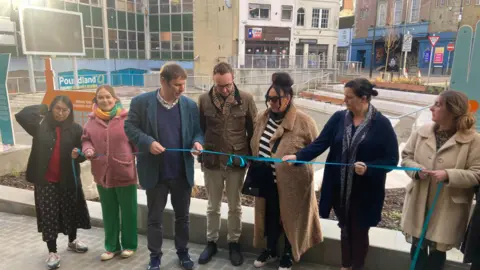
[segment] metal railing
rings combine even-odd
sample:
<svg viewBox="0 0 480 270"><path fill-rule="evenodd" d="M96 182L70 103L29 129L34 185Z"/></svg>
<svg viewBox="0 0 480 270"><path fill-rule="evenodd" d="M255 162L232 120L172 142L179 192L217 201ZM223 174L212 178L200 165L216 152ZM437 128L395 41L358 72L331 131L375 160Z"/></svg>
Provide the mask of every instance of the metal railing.
<svg viewBox="0 0 480 270"><path fill-rule="evenodd" d="M31 93L30 88L30 82L28 77L8 77L7 82L7 87L8 93ZM36 90L40 92L46 91L46 81L44 76L36 76L35 78L35 82Z"/></svg>
<svg viewBox="0 0 480 270"><path fill-rule="evenodd" d="M341 74L356 75L361 73L361 62L355 61L337 61L327 60L324 55L275 55L253 54L248 54L244 55L228 56L228 62L235 68L240 70L249 69L253 69L257 70L262 69L266 70L279 69L289 69L293 70L300 69L336 69Z"/></svg>
<svg viewBox="0 0 480 270"><path fill-rule="evenodd" d="M412 115L415 115L414 119L415 119L413 126L413 129L416 130L417 128L417 120L422 112L427 109L428 109L433 105L429 105L420 108L408 113L406 113L402 115L393 117L389 117L390 119L399 120Z"/></svg>
<svg viewBox="0 0 480 270"><path fill-rule="evenodd" d="M296 96L298 97L300 91L311 91L320 87L320 88L324 87L328 85L330 81L330 73L324 73L322 70L321 73L317 76L301 83L297 83L292 86L294 90Z"/></svg>

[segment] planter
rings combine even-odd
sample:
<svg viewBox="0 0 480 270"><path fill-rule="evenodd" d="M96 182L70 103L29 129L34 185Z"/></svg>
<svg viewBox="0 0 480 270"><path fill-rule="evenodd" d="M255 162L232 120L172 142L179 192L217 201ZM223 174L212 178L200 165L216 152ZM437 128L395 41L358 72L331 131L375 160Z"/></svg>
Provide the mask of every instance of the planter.
<svg viewBox="0 0 480 270"><path fill-rule="evenodd" d="M373 82L375 83L377 87L382 88L399 90L408 91L421 92L425 92L426 90L426 86L422 85L404 84L400 83L384 82Z"/></svg>
<svg viewBox="0 0 480 270"><path fill-rule="evenodd" d="M345 102L343 101L345 100L341 99L330 97L319 95L314 95L313 98L313 100L322 102L329 103L337 105L341 105Z"/></svg>
<svg viewBox="0 0 480 270"><path fill-rule="evenodd" d="M311 99L314 95L314 93L312 92L300 92L300 93L299 95L304 98Z"/></svg>

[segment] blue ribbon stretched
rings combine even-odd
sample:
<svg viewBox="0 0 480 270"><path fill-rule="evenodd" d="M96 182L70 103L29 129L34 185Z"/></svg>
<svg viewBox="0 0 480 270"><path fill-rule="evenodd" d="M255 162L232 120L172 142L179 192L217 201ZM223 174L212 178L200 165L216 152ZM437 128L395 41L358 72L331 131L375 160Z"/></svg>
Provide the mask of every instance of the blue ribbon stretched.
<svg viewBox="0 0 480 270"><path fill-rule="evenodd" d="M206 150L202 150L201 153L205 153L217 155L229 156L227 166L232 166L234 158L238 158L240 161L240 166L245 167L247 163L246 160L280 163L284 162L282 159L276 158L259 157L243 155L238 155L221 152ZM437 189L432 205L429 210L423 226L422 233L411 265L410 270L415 270L415 266L419 256L420 248L424 240L428 225L439 196L441 190L443 186L443 183L439 183ZM373 168L389 170L416 171L421 171L421 168L395 166L383 165L367 164L368 168ZM343 163L329 162L307 161L289 160L285 162L293 163L317 165L344 166L352 166L355 164ZM74 159L72 159L72 167L75 180L76 192L77 193L78 178L76 172ZM190 149L170 148L165 151L180 152L193 152L194 150ZM149 154L144 152L134 152L133 155ZM130 153L114 153L117 155L130 155ZM107 156L104 154L96 154L96 157ZM84 156L80 149L78 151L79 155Z"/></svg>
<svg viewBox="0 0 480 270"><path fill-rule="evenodd" d="M423 226L419 241L416 248L412 262L410 268L410 270L415 270L416 265L419 255L428 227L428 225L432 216L435 207L444 184L445 183L441 182L439 183L438 183L436 192L431 206L429 209L425 220Z"/></svg>
<svg viewBox="0 0 480 270"><path fill-rule="evenodd" d="M284 162L282 159L276 158L258 157L254 156L242 155L238 155L221 152L206 150L202 150L199 152L204 153L218 155L229 156L227 166L232 166L234 158L238 158L240 161L240 166L245 167L247 163L246 160L259 161L269 162L276 163L280 163ZM304 164L319 165L342 166L353 166L354 164L345 163L329 162L307 161L289 160L285 162L292 163ZM367 164L368 168L373 168L389 170L415 171L420 171L420 168L383 165ZM193 152L194 150L190 149L174 148L170 148L165 151L180 152ZM121 155L123 154L128 155L132 154L134 155L149 154L145 152L135 152L133 153L112 153L110 154ZM107 156L104 154L96 154L96 157ZM79 150L80 155L84 156L82 152Z"/></svg>

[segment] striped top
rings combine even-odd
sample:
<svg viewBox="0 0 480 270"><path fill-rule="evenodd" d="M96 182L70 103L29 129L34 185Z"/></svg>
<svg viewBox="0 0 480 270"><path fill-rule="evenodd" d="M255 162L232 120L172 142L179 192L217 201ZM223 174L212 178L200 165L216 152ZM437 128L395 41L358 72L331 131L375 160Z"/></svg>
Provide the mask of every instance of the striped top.
<svg viewBox="0 0 480 270"><path fill-rule="evenodd" d="M271 152L270 143L269 143L279 125L280 125L282 120L276 121L275 121L271 118L269 118L265 129L261 136L260 140L259 149L259 156L263 157L270 158L272 154ZM271 164L273 176L274 176L274 180L276 183L276 175L275 166L273 162Z"/></svg>

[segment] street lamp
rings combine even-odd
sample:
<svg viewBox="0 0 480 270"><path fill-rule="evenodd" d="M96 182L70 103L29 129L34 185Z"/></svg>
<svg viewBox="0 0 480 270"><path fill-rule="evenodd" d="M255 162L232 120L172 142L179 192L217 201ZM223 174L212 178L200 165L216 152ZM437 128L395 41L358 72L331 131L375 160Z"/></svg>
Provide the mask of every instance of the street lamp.
<svg viewBox="0 0 480 270"><path fill-rule="evenodd" d="M375 54L376 34L376 27L377 21L378 9L379 1L376 1L375 17L374 21L373 30L373 36L371 53L370 70L369 74L370 80L372 77L373 69Z"/></svg>

